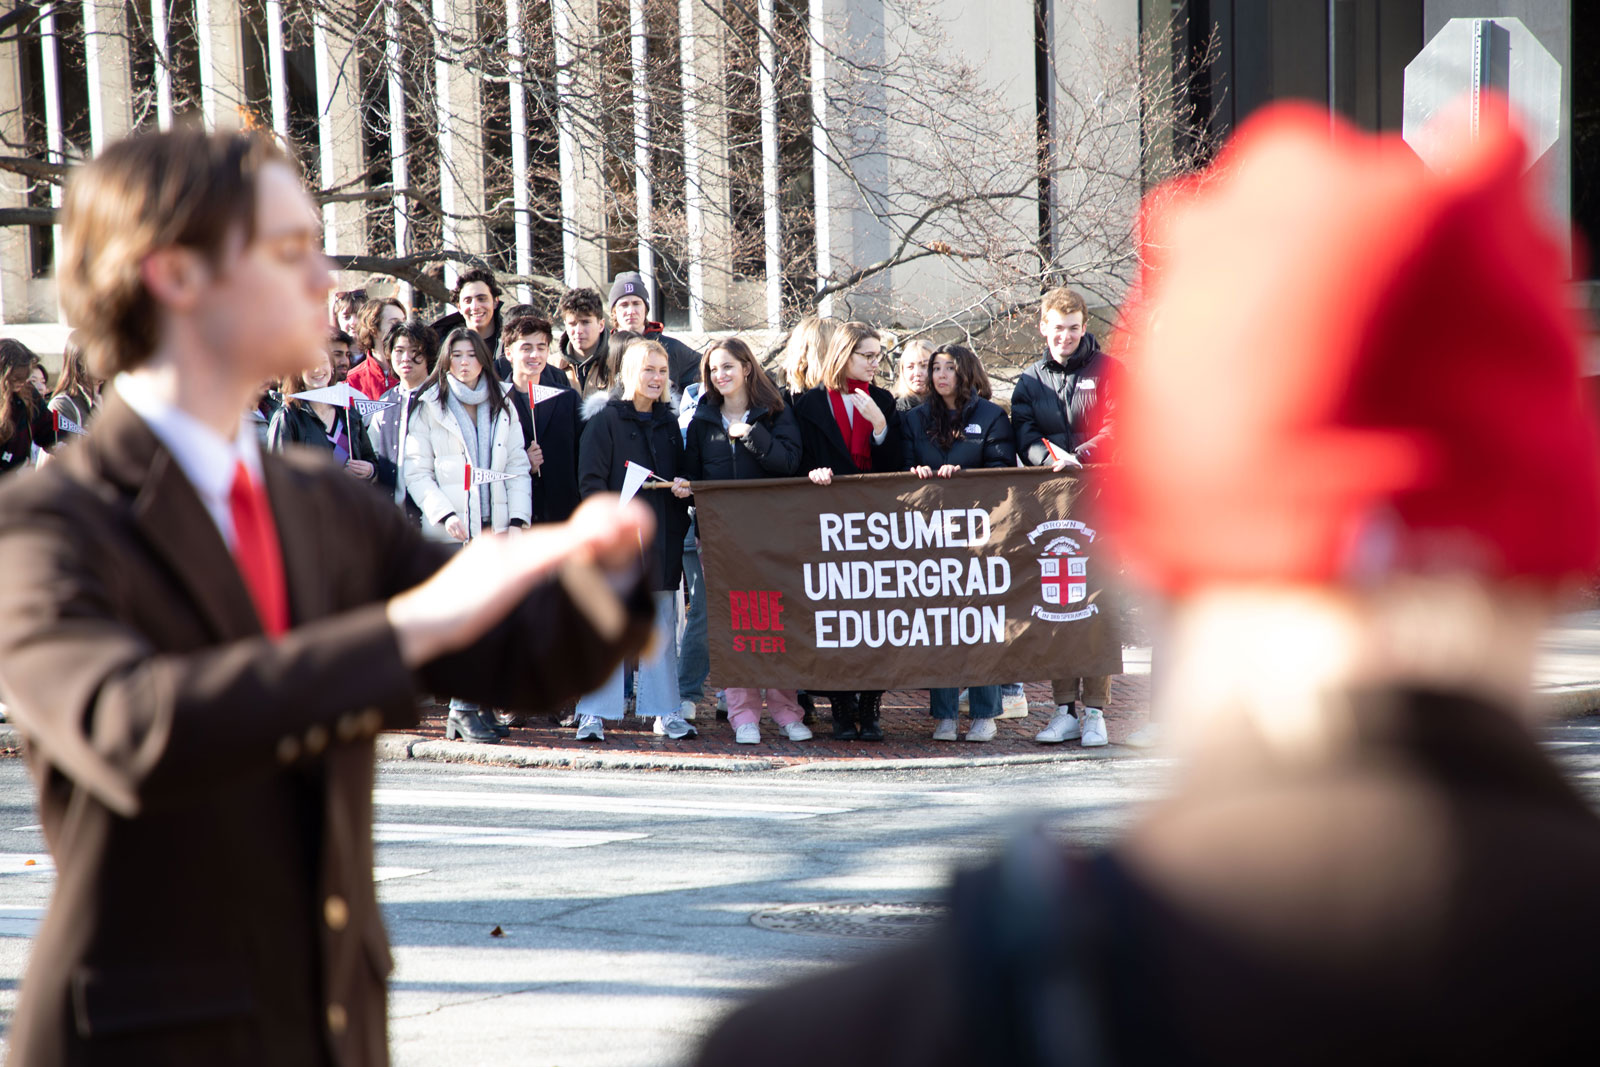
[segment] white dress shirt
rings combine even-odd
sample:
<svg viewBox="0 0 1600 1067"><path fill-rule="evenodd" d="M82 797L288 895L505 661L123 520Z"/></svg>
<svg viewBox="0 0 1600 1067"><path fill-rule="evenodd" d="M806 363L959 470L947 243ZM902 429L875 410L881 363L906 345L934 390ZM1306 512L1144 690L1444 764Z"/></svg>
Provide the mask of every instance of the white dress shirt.
<svg viewBox="0 0 1600 1067"><path fill-rule="evenodd" d="M143 420L170 454L197 493L231 553L235 544L230 498L236 464L242 460L251 477L258 485L262 484L262 471L255 430L245 418L241 418L239 429L232 442L220 436L210 427L160 396L148 380L136 372L119 374L114 380L114 390Z"/></svg>

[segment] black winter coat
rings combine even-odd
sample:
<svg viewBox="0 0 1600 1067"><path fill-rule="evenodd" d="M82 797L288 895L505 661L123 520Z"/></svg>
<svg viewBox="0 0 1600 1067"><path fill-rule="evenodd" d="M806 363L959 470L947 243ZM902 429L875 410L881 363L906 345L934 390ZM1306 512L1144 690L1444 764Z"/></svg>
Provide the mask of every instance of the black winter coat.
<svg viewBox="0 0 1600 1067"><path fill-rule="evenodd" d="M837 475L865 473L858 469L851 457L847 443L838 428L826 387L818 386L802 394L795 402L794 413L800 428L802 447L801 473L823 467L831 468ZM883 444L873 444L871 451L873 472L891 472L901 470L900 416L895 409L895 399L888 391L874 385L869 387L869 394L887 420L887 433Z"/></svg>
<svg viewBox="0 0 1600 1067"><path fill-rule="evenodd" d="M965 469L1015 467L1016 455L1009 419L1005 411L992 402L976 396L971 399L960 417L964 433L943 450L927 433L934 413L929 405L944 401L937 396L903 414L902 433L904 469L926 466L936 469L947 464L954 464Z"/></svg>
<svg viewBox="0 0 1600 1067"><path fill-rule="evenodd" d="M697 407L686 431L685 463L682 474L692 481L791 477L799 470L801 447L799 427L791 411L781 407L776 413L754 408L746 416L752 430L744 438L730 442L720 408L703 400Z"/></svg>
<svg viewBox="0 0 1600 1067"><path fill-rule="evenodd" d="M580 501L577 473L580 420L578 414L578 394L572 389L561 371L547 366L546 371L553 370L560 381L559 386L548 374L541 377L540 384L561 388L562 392L530 407L528 395L519 389L511 392L512 404L522 424L525 441L539 443L544 458L538 473L533 476L533 519L534 523L566 521Z"/></svg>
<svg viewBox="0 0 1600 1067"><path fill-rule="evenodd" d="M669 376L674 388L681 392L694 382L700 380L701 353L676 338L664 333L662 324L648 321L643 335L646 339L658 341L666 349L669 360Z"/></svg>
<svg viewBox="0 0 1600 1067"><path fill-rule="evenodd" d="M32 457L32 444L47 449L55 446L58 442L53 413L48 408L43 398L38 399L31 418L27 401L15 396L11 400L11 417L12 431L9 439L0 442L0 474L28 465ZM25 388L33 389L31 384Z"/></svg>
<svg viewBox="0 0 1600 1067"><path fill-rule="evenodd" d="M650 412L637 412L632 402L613 397L602 404L593 399L584 407L589 414L579 446L578 473L579 489L583 498L599 492L617 492L623 487L627 461L644 465L665 481L682 475L684 449L681 433L670 404L658 401ZM681 579L683 545L689 524L687 503L665 489L642 489L637 498L652 506L656 520L654 543L645 555L652 588L659 591L676 589Z"/></svg>
<svg viewBox="0 0 1600 1067"><path fill-rule="evenodd" d="M1011 421L1017 449L1025 463L1034 467L1052 463L1044 438L1084 461L1107 461L1113 426L1113 402L1107 379L1120 368L1116 360L1104 354L1092 334L1086 334L1065 366L1056 363L1048 353L1018 376L1011 400Z"/></svg>
<svg viewBox="0 0 1600 1067"><path fill-rule="evenodd" d="M327 436L327 430L320 417L305 403L285 402L272 417L268 431L268 448L281 453L285 444L298 444L332 451L332 445ZM351 459L371 461L371 450L365 429L358 414L352 421L354 425L347 432ZM336 409L335 427L346 425L349 409Z"/></svg>

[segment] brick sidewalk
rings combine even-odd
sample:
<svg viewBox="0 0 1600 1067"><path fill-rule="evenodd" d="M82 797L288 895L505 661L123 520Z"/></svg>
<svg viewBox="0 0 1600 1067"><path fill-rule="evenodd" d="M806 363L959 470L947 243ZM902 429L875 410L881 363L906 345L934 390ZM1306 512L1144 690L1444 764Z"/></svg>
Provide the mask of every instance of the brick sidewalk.
<svg viewBox="0 0 1600 1067"><path fill-rule="evenodd" d="M599 744L575 741L573 729L558 727L554 718L536 717L530 726L513 730L499 747L519 746L533 749L707 757L732 759L758 757L785 764L954 757L1007 756L1044 753L1078 747L1076 741L1043 746L1032 739L1048 723L1054 708L1048 683L1031 683L1024 688L1030 702L1030 715L1024 719L1000 719L996 740L987 743L935 742L930 738L935 724L928 712L928 695L924 690L896 690L885 694L880 717L886 740L880 743L832 741L826 700L818 699L812 741L793 743L784 738L767 718L762 718L762 743L755 745L737 745L728 721L716 717L714 702L703 702L695 722L700 737L692 740L674 741L653 734L651 720L632 717L606 726L606 740ZM1111 706L1105 709L1109 736L1113 746L1146 721L1149 704L1149 675L1135 674L1113 678ZM446 711L440 706L424 716L417 733L429 740L442 740ZM963 715L960 726L964 737L968 721Z"/></svg>

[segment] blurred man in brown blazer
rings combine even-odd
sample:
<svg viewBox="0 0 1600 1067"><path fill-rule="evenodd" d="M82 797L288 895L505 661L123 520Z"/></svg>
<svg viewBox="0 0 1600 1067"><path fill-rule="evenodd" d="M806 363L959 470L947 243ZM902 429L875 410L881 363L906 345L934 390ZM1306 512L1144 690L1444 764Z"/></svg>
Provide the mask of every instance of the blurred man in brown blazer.
<svg viewBox="0 0 1600 1067"><path fill-rule="evenodd" d="M63 306L112 393L90 434L36 474L7 482L0 506L0 687L23 736L59 881L36 941L9 1042L14 1064L386 1064L385 983L391 960L372 884L373 735L414 724L418 691L442 692L523 710L556 705L601 680L648 636L649 594L638 587L636 538L649 535L649 515L608 502L584 509L562 528L479 540L453 557L422 540L393 504L315 455L263 455L244 416L263 382L305 367L324 342L328 272L317 213L291 161L265 137L184 130L120 142L75 173L66 196L59 273Z"/></svg>
<svg viewBox="0 0 1600 1067"><path fill-rule="evenodd" d="M1600 555L1600 484L1595 427L1578 391L1578 327L1563 290L1563 257L1539 214L1523 144L1487 100L1480 134L1443 173L1430 173L1397 137L1368 137L1305 105L1271 108L1244 126L1204 179L1153 194L1145 221L1147 267L1129 314L1117 465L1109 471L1103 528L1149 584L1174 598L1158 700L1183 763L1172 797L1148 810L1113 849L1073 856L1042 835L1021 839L999 862L956 879L950 927L922 946L773 994L734 1014L704 1047L703 1067L1038 1065L1516 1065L1600 1063L1600 821L1535 743L1527 707L1537 640L1563 581L1592 572Z"/></svg>

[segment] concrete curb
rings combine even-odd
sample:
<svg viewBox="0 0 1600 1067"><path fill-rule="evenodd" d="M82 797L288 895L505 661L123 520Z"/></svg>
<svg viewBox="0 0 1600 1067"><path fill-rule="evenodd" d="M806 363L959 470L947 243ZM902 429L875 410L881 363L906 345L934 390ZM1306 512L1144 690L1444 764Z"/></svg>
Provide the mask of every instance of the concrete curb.
<svg viewBox="0 0 1600 1067"><path fill-rule="evenodd" d="M1564 719L1579 718L1600 710L1600 683L1589 682L1566 685L1540 686L1535 693L1536 706L1551 716Z"/></svg>

